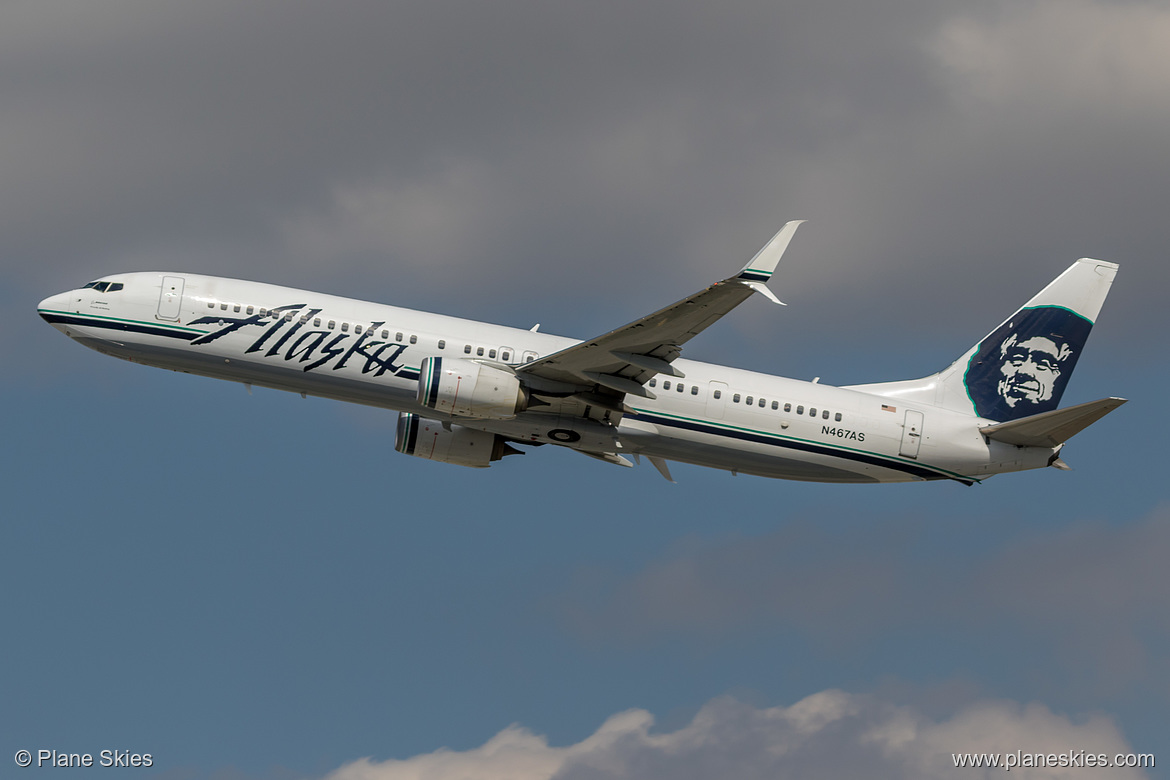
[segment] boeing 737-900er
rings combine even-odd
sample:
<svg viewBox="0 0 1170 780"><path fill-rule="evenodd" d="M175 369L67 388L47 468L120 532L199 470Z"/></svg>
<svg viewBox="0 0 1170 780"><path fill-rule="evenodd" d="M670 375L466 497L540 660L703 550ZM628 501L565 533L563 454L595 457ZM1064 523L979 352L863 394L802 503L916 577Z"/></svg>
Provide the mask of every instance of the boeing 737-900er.
<svg viewBox="0 0 1170 780"><path fill-rule="evenodd" d="M945 479L971 484L996 474L1050 466L1067 469L1059 454L1067 439L1126 401L1113 397L1060 409L1056 408L1118 268L1113 263L1081 258L945 370L915 380L837 387L682 359L682 346L756 292L780 304L767 285L800 221L787 223L741 271L665 308L587 341L266 284L176 272L141 272L107 276L40 302L39 314L63 333L102 353L158 367L399 411L395 448L408 455L471 467L486 467L524 445L559 445L619 466L644 456L669 480L668 460L769 477L840 483L900 482Z"/></svg>

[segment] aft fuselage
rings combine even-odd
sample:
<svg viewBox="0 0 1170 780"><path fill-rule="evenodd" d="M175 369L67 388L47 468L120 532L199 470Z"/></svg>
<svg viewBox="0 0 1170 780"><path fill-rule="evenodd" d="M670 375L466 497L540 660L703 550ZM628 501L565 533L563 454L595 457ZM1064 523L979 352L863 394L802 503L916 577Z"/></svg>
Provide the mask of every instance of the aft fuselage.
<svg viewBox="0 0 1170 780"><path fill-rule="evenodd" d="M438 415L418 403L419 367L424 358L436 356L483 361L499 366L520 365L579 343L564 337L261 283L183 273L142 272L103 277L102 285L58 294L40 303L39 314L67 335L100 352L157 367L433 417ZM621 452L769 477L828 482L899 482L949 478L969 483L997 473L1044 467L1055 457L1054 449L1015 446L987 440L978 430L989 421L926 404L679 358L672 364L685 378L658 376L649 385L656 399L627 397L628 412L605 419L549 412L557 407L535 405L506 421L447 417L450 423L498 434L516 442L560 445L588 452Z"/></svg>

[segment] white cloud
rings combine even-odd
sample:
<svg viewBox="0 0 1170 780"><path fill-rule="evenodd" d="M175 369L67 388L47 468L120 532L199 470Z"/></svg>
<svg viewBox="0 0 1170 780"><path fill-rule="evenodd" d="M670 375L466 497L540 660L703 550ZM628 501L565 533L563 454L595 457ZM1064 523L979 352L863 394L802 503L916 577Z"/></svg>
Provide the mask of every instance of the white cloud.
<svg viewBox="0 0 1170 780"><path fill-rule="evenodd" d="M517 725L509 726L480 747L465 751L444 749L403 760L375 762L367 758L348 765L329 775L329 780L440 780L475 777L479 780L523 780L527 778L549 778L572 762L602 757L612 752L616 743L634 736L648 739L653 720L649 713L639 710L632 710L611 716L592 736L577 744L561 748L551 747L545 738Z"/></svg>
<svg viewBox="0 0 1170 780"><path fill-rule="evenodd" d="M893 778L986 777L1002 775L1002 770L984 771L954 767L953 752L1003 753L1021 751L1046 754L1082 750L1110 755L1134 752L1116 726L1106 717L1072 718L1053 712L1041 704L1022 705L1011 701L978 701L945 717L932 717L913 706L900 705L872 696L827 689L786 707L757 708L725 696L707 703L686 726L670 732L655 732L653 716L640 709L614 715L586 740L563 747L550 746L546 739L514 724L479 747L461 751L442 749L402 760L374 761L367 758L346 765L327 776L329 780L586 780L590 778L636 778L640 780L686 780L690 778L838 778L842 777ZM1012 778L1141 778L1141 770L1070 769L1014 770Z"/></svg>

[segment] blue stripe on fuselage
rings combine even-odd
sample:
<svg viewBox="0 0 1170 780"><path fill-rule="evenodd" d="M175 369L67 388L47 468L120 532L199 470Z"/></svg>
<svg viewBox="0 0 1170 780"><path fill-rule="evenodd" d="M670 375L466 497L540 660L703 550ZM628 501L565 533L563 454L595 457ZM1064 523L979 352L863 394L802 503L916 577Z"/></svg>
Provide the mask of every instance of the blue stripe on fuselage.
<svg viewBox="0 0 1170 780"><path fill-rule="evenodd" d="M47 322L51 324L62 324L109 329L118 331L140 333L190 341L204 334L200 332L190 332L178 331L172 328L162 327L131 321L121 321L82 315L67 315L43 311L39 311L40 316Z"/></svg>
<svg viewBox="0 0 1170 780"><path fill-rule="evenodd" d="M934 470L930 468L889 459L881 456L849 450L842 450L809 442L714 426L696 421L667 417L640 411L626 417L643 420L659 425L665 425L698 432L805 452L835 457L902 472L928 480L953 479L968 485L974 484L972 480Z"/></svg>

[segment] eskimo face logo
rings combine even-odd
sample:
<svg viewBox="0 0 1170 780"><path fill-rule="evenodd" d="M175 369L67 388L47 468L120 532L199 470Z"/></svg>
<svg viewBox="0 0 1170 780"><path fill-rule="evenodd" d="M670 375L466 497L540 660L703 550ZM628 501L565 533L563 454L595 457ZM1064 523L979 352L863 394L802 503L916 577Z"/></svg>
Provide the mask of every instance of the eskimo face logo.
<svg viewBox="0 0 1170 780"><path fill-rule="evenodd" d="M982 342L970 362L964 378L970 396L980 417L1000 421L1006 421L1054 409L1058 406L1062 393L1091 328L1091 322L1066 309L1050 306L1022 310Z"/></svg>
<svg viewBox="0 0 1170 780"><path fill-rule="evenodd" d="M1000 370L1002 377L997 384L997 392L1008 406L1013 408L1018 404L1037 404L1051 399L1063 365L1073 354L1071 347L1065 343L1058 344L1050 338L1038 336L1022 341L1018 341L1018 334L1012 334L1000 347L1001 363Z"/></svg>

